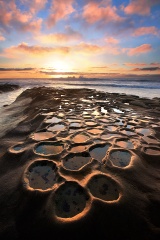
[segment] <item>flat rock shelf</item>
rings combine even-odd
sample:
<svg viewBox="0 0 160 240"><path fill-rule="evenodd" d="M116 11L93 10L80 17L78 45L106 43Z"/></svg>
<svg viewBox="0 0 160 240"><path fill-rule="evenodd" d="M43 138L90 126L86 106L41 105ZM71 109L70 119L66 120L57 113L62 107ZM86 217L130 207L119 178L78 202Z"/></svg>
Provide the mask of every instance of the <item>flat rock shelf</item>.
<svg viewBox="0 0 160 240"><path fill-rule="evenodd" d="M95 239L106 240L160 240L160 112L160 98L149 99L131 95L103 92L90 89L61 89L45 87L37 87L23 91L12 104L4 107L1 115L0 138L0 240L62 239L67 240L72 239L77 240L90 239L93 235Z"/></svg>

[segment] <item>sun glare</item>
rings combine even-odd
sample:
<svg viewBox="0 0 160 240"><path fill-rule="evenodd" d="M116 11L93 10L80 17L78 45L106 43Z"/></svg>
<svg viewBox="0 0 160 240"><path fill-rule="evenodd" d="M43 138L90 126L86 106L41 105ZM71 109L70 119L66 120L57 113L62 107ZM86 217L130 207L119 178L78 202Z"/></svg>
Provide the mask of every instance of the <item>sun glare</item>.
<svg viewBox="0 0 160 240"><path fill-rule="evenodd" d="M50 62L45 65L46 68L51 68L53 71L58 72L70 72L72 71L72 67L71 64L67 63L63 61L56 61L54 62Z"/></svg>

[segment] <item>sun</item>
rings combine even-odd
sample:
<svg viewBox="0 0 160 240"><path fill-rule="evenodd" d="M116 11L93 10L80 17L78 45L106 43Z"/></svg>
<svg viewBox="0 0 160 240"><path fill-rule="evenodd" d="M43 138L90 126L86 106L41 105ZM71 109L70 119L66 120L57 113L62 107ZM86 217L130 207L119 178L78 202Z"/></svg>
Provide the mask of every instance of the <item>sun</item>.
<svg viewBox="0 0 160 240"><path fill-rule="evenodd" d="M65 62L61 61L57 61L53 63L53 68L54 68L56 72L69 72L70 70L70 66Z"/></svg>
<svg viewBox="0 0 160 240"><path fill-rule="evenodd" d="M49 61L45 64L45 68L49 68L56 72L71 72L73 68L72 64L71 64L68 62L61 60L58 60L54 61Z"/></svg>

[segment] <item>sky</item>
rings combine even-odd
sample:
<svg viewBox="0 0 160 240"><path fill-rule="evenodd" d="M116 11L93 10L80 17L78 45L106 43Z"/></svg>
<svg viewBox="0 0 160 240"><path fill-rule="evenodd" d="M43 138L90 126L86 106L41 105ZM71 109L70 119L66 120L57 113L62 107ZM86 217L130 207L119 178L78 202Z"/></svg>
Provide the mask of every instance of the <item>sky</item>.
<svg viewBox="0 0 160 240"><path fill-rule="evenodd" d="M86 74L88 76L101 76L154 75L156 76L160 74L160 0L80 0L0 0L0 78L37 78L42 77L46 78L71 76L76 77Z"/></svg>

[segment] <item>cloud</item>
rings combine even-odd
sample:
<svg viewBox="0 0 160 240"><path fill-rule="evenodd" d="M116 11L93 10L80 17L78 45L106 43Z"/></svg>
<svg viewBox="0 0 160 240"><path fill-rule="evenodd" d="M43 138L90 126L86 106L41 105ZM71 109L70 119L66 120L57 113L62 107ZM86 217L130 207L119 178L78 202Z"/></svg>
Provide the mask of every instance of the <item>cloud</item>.
<svg viewBox="0 0 160 240"><path fill-rule="evenodd" d="M69 47L45 47L37 45L29 45L26 43L23 42L16 46L11 46L10 48L6 48L2 54L0 55L9 58L15 58L23 56L21 55L26 55L30 56L31 55L35 57L39 57L45 55L54 54L52 53L65 55L69 53L70 49Z"/></svg>
<svg viewBox="0 0 160 240"><path fill-rule="evenodd" d="M147 63L131 63L127 62L129 63L124 63L125 66L133 67L134 66L160 66L160 63L159 62Z"/></svg>
<svg viewBox="0 0 160 240"><path fill-rule="evenodd" d="M149 64L152 66L160 66L160 62L153 62Z"/></svg>
<svg viewBox="0 0 160 240"><path fill-rule="evenodd" d="M58 43L62 43L78 41L82 39L82 35L78 32L73 30L71 27L67 26L66 28L66 32L64 33L56 33L48 34L44 35L46 34L37 35L36 34L35 39L42 43L51 43L49 44Z"/></svg>
<svg viewBox="0 0 160 240"><path fill-rule="evenodd" d="M76 46L75 45L75 49L76 51L80 51L82 53L98 53L102 52L103 48L101 46L93 44L82 42Z"/></svg>
<svg viewBox="0 0 160 240"><path fill-rule="evenodd" d="M145 15L149 15L151 10L151 7L154 5L159 3L159 0L131 0L129 4L125 7L123 9L126 14L132 14Z"/></svg>
<svg viewBox="0 0 160 240"><path fill-rule="evenodd" d="M30 11L23 11L17 7L15 0L9 0L5 1L0 1L0 27L4 30L10 31L11 29L15 29L23 32L28 31L32 32L36 32L40 30L41 26L42 20L41 18L34 18L34 16L32 12Z"/></svg>
<svg viewBox="0 0 160 240"><path fill-rule="evenodd" d="M115 38L111 37L109 37L105 39L105 42L112 45L113 44L114 45L119 43L119 40Z"/></svg>
<svg viewBox="0 0 160 240"><path fill-rule="evenodd" d="M5 41L5 37L1 34L1 31L0 33L0 41Z"/></svg>
<svg viewBox="0 0 160 240"><path fill-rule="evenodd" d="M131 69L134 71L155 71L160 70L160 67L147 67L145 68L139 68Z"/></svg>
<svg viewBox="0 0 160 240"><path fill-rule="evenodd" d="M144 63L124 63L125 66L133 67L134 66L146 66L148 64Z"/></svg>
<svg viewBox="0 0 160 240"><path fill-rule="evenodd" d="M66 19L68 15L69 15L75 11L75 10L72 5L73 5L74 0L52 0L51 10L50 8L51 13L47 20L47 23L48 27L51 27L55 25L58 21Z"/></svg>
<svg viewBox="0 0 160 240"><path fill-rule="evenodd" d="M145 44L138 46L139 47L125 49L123 50L128 52L126 53L130 56L143 54L151 51L152 50L152 46L149 44Z"/></svg>
<svg viewBox="0 0 160 240"><path fill-rule="evenodd" d="M21 0L19 1L23 3L21 4L26 4L24 5L28 6L29 10L32 14L34 14L45 8L45 6L47 2L47 0L31 0L33 1L27 0Z"/></svg>
<svg viewBox="0 0 160 240"><path fill-rule="evenodd" d="M111 6L110 1L102 1L98 2L92 1L94 2L90 2L84 6L82 16L85 20L86 21L90 24L92 24L99 21L110 22L118 22L123 20L124 19L117 14L117 9L115 6Z"/></svg>
<svg viewBox="0 0 160 240"><path fill-rule="evenodd" d="M0 68L0 71L24 71L25 70L26 71L30 71L35 69L33 68Z"/></svg>
<svg viewBox="0 0 160 240"><path fill-rule="evenodd" d="M150 34L158 36L159 35L159 31L155 26L151 26L149 27L142 27L135 29L135 30L132 35L135 36L139 36L146 35Z"/></svg>

